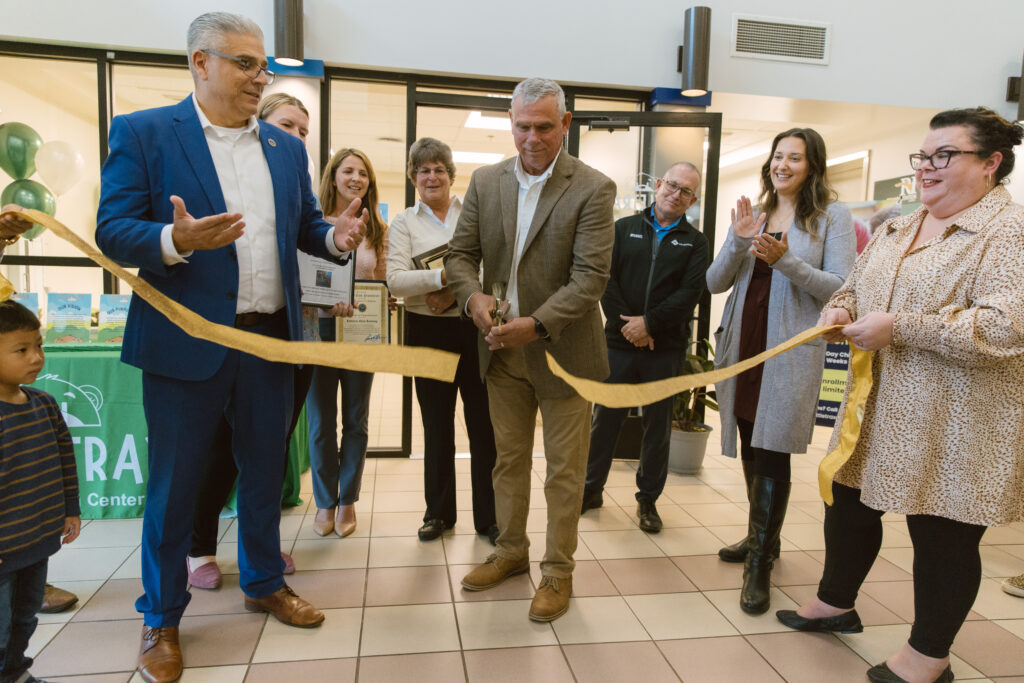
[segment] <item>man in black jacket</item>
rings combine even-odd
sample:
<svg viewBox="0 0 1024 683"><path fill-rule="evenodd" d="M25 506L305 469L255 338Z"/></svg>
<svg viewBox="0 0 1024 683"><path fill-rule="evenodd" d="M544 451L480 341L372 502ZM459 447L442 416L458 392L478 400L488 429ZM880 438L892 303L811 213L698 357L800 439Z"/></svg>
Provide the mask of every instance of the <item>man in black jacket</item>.
<svg viewBox="0 0 1024 683"><path fill-rule="evenodd" d="M710 259L707 238L687 222L684 212L696 202L701 180L696 166L682 161L672 166L657 182L654 207L616 222L611 276L601 302L607 320L605 327L611 373L606 382L614 383L655 381L678 375L688 344L689 322L705 288L705 273ZM639 527L650 534L660 531L663 523L654 506L666 483L673 397L643 407L643 437L638 472L636 476ZM596 406L594 412L582 512L603 505L602 491L607 480L618 435L628 410Z"/></svg>

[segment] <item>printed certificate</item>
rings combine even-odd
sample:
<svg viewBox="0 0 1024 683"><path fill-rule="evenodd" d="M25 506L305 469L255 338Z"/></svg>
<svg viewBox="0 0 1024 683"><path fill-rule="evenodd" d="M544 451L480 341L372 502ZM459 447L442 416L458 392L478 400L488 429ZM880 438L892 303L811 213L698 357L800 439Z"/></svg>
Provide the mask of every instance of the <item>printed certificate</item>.
<svg viewBox="0 0 1024 683"><path fill-rule="evenodd" d="M302 304L328 308L341 301L351 303L353 299L353 286L355 275L355 256L354 251L344 265L298 251L298 262Z"/></svg>
<svg viewBox="0 0 1024 683"><path fill-rule="evenodd" d="M385 281L359 280L354 282L354 300L356 304L356 311L351 318L338 317L336 339L346 343L371 344L390 344L390 311L388 305L389 292Z"/></svg>

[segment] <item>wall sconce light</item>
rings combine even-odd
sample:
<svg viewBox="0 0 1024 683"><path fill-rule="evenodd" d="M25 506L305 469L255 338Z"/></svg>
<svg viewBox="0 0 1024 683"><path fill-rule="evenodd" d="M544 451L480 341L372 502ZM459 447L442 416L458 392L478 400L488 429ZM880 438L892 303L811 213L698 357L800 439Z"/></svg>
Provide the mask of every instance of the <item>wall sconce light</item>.
<svg viewBox="0 0 1024 683"><path fill-rule="evenodd" d="M710 54L710 40L711 8L704 6L696 6L684 10L684 44L679 47L677 69L682 75L681 91L684 96L693 97L707 95Z"/></svg>
<svg viewBox="0 0 1024 683"><path fill-rule="evenodd" d="M1024 96L1022 96L1022 82L1024 82L1024 60L1022 60L1021 75L1008 77L1006 99L1007 102L1017 102L1017 106L1016 121L1024 121Z"/></svg>
<svg viewBox="0 0 1024 683"><path fill-rule="evenodd" d="M303 37L303 0L274 0L274 9L275 61L286 66L302 66L304 62Z"/></svg>

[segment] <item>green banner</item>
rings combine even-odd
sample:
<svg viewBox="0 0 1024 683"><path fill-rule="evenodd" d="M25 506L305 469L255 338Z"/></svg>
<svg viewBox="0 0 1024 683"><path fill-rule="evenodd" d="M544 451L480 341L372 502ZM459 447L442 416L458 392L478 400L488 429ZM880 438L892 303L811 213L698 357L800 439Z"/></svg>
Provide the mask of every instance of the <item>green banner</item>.
<svg viewBox="0 0 1024 683"><path fill-rule="evenodd" d="M120 348L105 344L61 344L45 346L46 364L33 386L52 395L60 407L73 439L78 470L82 518L91 519L141 517L144 511L148 468L147 428L142 402L141 371L120 361ZM299 484L300 473L308 467L308 428L303 414L300 418L290 445L282 502L284 506L300 505Z"/></svg>

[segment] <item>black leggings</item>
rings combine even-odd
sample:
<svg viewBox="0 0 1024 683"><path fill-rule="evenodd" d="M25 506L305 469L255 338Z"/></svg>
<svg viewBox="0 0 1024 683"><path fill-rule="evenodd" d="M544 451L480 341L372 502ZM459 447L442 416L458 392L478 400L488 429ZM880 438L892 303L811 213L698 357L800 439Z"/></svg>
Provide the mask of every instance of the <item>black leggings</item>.
<svg viewBox="0 0 1024 683"><path fill-rule="evenodd" d="M741 459L748 462L753 461L755 475L783 482L789 482L791 478L790 454L758 448L751 446L754 423L737 417L737 425L739 430Z"/></svg>
<svg viewBox="0 0 1024 683"><path fill-rule="evenodd" d="M909 515L905 518L914 548L913 577L915 618L908 643L917 651L930 657L945 658L978 593L982 574L979 543L987 528L931 515ZM833 483L834 505L826 507L824 530L826 545L825 569L817 595L823 602L838 608L853 608L859 589L875 560L881 547L883 528L881 518L884 512L869 508L860 501L860 490Z"/></svg>

